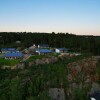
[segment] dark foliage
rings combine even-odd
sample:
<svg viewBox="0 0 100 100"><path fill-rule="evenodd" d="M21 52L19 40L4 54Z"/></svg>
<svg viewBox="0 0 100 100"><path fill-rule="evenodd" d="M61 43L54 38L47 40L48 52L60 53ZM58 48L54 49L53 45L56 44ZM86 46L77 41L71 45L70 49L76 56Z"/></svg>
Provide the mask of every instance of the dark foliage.
<svg viewBox="0 0 100 100"><path fill-rule="evenodd" d="M71 59L59 60L58 62L51 64L42 65L34 66L36 65L26 68L28 69L20 70L13 70L7 69L1 70L0 68L0 100L51 100L49 96L48 95L48 89L53 88L64 88L66 90L68 88L69 84L67 79L68 71L66 66L68 63L82 59L85 59L83 58L88 56L86 54L85 56L81 56L75 57ZM85 94L78 94L79 92L78 90L77 95L78 95L83 98L83 95Z"/></svg>
<svg viewBox="0 0 100 100"><path fill-rule="evenodd" d="M92 54L99 55L100 53L100 37L98 36L99 37L95 36L80 36L72 34L64 33L59 33L55 34L54 32L50 33L30 33L22 32L24 33L20 32L21 33L17 32L15 33L11 32L7 33L8 32L1 32L0 35L0 48L5 47L20 47L22 49L30 46L34 44L48 44L52 47L62 47L71 48L71 51L75 50L73 51L83 52L94 53ZM16 41L21 41L21 43L16 43Z"/></svg>

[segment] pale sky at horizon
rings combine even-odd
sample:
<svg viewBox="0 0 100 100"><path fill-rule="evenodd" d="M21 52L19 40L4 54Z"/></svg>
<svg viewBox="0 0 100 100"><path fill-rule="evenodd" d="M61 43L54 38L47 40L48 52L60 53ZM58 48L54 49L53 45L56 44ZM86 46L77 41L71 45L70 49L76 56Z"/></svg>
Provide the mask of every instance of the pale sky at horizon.
<svg viewBox="0 0 100 100"><path fill-rule="evenodd" d="M100 0L0 0L0 32L40 32L66 32L81 35L100 35Z"/></svg>

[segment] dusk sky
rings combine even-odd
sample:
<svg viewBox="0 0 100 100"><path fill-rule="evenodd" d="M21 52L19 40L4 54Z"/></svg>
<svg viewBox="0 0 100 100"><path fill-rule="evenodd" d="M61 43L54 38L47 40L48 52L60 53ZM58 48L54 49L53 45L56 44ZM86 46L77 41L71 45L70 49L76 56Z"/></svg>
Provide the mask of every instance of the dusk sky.
<svg viewBox="0 0 100 100"><path fill-rule="evenodd" d="M81 35L100 35L100 0L0 0L0 32L40 32L57 32L55 33L62 32L66 32Z"/></svg>

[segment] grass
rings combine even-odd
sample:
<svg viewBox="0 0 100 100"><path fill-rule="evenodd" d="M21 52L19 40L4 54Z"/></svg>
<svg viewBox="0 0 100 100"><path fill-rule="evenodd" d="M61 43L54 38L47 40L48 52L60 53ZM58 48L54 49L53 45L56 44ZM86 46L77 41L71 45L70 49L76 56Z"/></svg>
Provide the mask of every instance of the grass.
<svg viewBox="0 0 100 100"><path fill-rule="evenodd" d="M36 56L32 56L26 61L30 62L37 59L41 59L45 57L47 57L47 55L34 55Z"/></svg>
<svg viewBox="0 0 100 100"><path fill-rule="evenodd" d="M35 55L30 57L26 62L30 62L37 59L40 59L51 56L57 57L61 54L57 53L52 53L54 54L44 55ZM83 54L80 56L74 58L79 59L83 59L85 57L89 57L91 55L87 54L83 53L85 54ZM75 60L73 59L71 59L73 61ZM70 59L68 60L67 61L71 60Z"/></svg>
<svg viewBox="0 0 100 100"><path fill-rule="evenodd" d="M37 59L41 59L46 57L51 56L57 57L59 54L55 53L47 55L35 55L30 57L27 61L30 62Z"/></svg>
<svg viewBox="0 0 100 100"><path fill-rule="evenodd" d="M17 60L12 60L1 58L0 59L0 63L1 67L3 65L13 66L17 64L17 62L18 64L20 60L16 59Z"/></svg>

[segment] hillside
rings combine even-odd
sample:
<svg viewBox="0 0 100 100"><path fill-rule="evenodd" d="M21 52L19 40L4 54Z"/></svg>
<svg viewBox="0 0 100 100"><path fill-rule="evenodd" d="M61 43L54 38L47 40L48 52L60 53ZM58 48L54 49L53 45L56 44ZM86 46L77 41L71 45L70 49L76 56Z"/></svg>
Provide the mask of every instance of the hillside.
<svg viewBox="0 0 100 100"><path fill-rule="evenodd" d="M75 100L77 97L77 100L87 100L88 96L88 95L100 90L99 84L99 80L100 74L99 67L100 65L99 58L93 57L86 55L82 55L78 56L74 56L70 58L68 57L63 58L65 59L59 59L57 62L49 64L37 65L33 65L30 67L27 66L26 68L22 69L12 69L14 70L6 69L0 70L0 99L3 100L9 100L7 99L14 100L51 100L54 98L61 100L60 98L71 100ZM52 95L50 91L54 91L55 95Z"/></svg>

